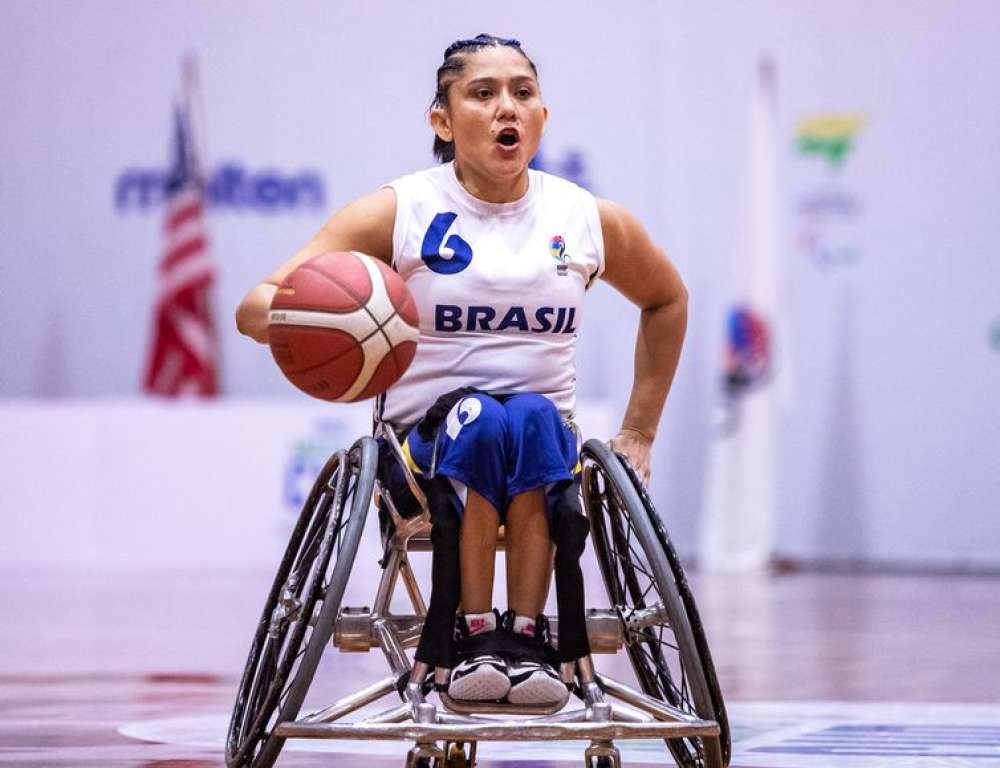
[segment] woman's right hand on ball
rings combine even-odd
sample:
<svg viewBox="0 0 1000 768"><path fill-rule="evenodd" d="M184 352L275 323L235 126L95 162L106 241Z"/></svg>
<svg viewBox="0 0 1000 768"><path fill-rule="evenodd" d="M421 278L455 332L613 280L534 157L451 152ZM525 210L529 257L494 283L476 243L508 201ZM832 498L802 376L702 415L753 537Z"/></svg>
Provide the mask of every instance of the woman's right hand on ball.
<svg viewBox="0 0 1000 768"><path fill-rule="evenodd" d="M236 310L236 323L239 331L262 344L268 344L268 314L272 300L279 286L267 282L256 285L244 298Z"/></svg>

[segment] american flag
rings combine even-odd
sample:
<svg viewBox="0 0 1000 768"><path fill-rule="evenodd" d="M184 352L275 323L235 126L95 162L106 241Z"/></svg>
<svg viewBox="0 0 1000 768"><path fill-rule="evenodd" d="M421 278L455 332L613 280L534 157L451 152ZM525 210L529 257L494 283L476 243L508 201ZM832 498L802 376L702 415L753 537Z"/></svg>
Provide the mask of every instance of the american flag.
<svg viewBox="0 0 1000 768"><path fill-rule="evenodd" d="M159 266L152 345L143 386L148 393L174 397L188 395L213 396L219 394L217 340L210 300L216 270L210 256L205 225L205 201L192 133L190 99L187 106L176 108L172 163L166 183L166 210L163 225L164 246Z"/></svg>

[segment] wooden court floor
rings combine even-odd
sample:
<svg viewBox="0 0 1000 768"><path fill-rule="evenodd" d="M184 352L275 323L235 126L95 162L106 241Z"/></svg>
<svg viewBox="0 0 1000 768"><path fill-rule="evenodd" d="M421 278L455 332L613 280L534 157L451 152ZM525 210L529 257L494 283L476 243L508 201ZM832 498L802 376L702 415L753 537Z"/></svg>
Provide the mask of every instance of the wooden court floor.
<svg viewBox="0 0 1000 768"><path fill-rule="evenodd" d="M225 719L270 574L48 571L2 570L0 576L0 765L63 767L207 768L224 765L219 748L211 743L149 736L161 731L143 724L173 723L182 733L187 723L220 723ZM965 746L951 763L911 761L907 764L1000 766L1000 717L990 726L990 707L1000 703L1000 579L987 577L838 575L802 573L754 578L693 576L691 580L706 625L724 692L732 709L737 747L750 726L740 720L759 703L780 704L786 713L830 703L860 711L871 701L909 704L908 712L933 716L935 705L963 704L970 719L953 733ZM317 696L330 680L360 686L384 674L384 662L375 654L343 656L331 650L320 669ZM336 765L402 766L406 746L398 743L398 752L358 755L286 751L277 765L289 768ZM791 762L780 749L737 752L733 766L862 765L831 756L828 762ZM483 766L580 764L580 758L508 760L502 752L484 750ZM622 659L599 657L599 667L630 680ZM663 756L625 762L629 765L671 765ZM923 725L917 735L932 747L937 731Z"/></svg>

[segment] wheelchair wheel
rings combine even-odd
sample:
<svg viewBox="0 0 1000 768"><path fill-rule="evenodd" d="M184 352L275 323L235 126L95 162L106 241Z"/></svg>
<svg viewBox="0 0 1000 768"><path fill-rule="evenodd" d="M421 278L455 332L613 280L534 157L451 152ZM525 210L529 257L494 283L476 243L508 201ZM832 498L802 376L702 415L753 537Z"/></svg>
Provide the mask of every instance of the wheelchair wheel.
<svg viewBox="0 0 1000 768"><path fill-rule="evenodd" d="M731 745L728 720L704 631L677 555L641 482L626 464L601 441L589 440L582 449L584 502L591 525L594 549L610 600L625 624L626 649L637 678L645 693L699 718L716 720L720 727L720 739L687 738L667 740L666 745L680 767L689 768L723 768L729 764ZM634 619L644 613L646 617L638 627ZM658 609L651 624L648 609Z"/></svg>
<svg viewBox="0 0 1000 768"><path fill-rule="evenodd" d="M296 718L322 654L329 641L362 534L373 490L377 463L377 449L374 439L364 436L349 451L336 452L324 466L312 488L293 531L257 627L235 703L227 735L226 763L229 768L267 768L275 762L285 739L272 734L277 724Z"/></svg>

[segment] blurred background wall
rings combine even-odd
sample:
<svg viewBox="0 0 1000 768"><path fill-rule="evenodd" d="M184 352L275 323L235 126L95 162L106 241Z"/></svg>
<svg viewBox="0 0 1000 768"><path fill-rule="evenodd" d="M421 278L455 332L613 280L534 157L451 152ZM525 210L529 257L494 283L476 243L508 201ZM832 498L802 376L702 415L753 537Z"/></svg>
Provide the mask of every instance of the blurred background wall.
<svg viewBox="0 0 1000 768"><path fill-rule="evenodd" d="M741 248L738 223L746 201L750 104L761 55L775 62L779 257L787 331L778 341L794 384L779 416L775 556L802 562L954 569L1000 569L1000 104L1000 7L990 2L625 2L612 7L563 1L547 3L149 2L5 2L0 5L0 429L3 436L0 505L14 561L59 560L82 528L101 541L84 559L107 559L113 547L88 524L113 509L142 536L145 521L168 519L215 546L238 527L294 507L297 464L364 429L364 410L310 402L285 382L266 351L236 333L232 312L245 291L304 243L336 208L398 176L432 164L426 115L442 50L453 40L484 31L519 38L537 64L551 115L540 164L632 209L678 265L691 293L688 340L656 446L653 493L682 552L693 555L704 492L711 416L719 385L727 263ZM151 338L163 214L153 181L166 170L181 58L193 52L200 68L212 259L217 263L216 318L221 332L222 396L214 405L162 404L143 397L139 383ZM628 396L637 312L605 285L592 290L579 345L579 388L602 430L613 431ZM236 444L276 469L229 507L213 501L210 514L228 521L214 539L202 527L216 490L248 483ZM189 466L195 444L213 445L214 470ZM134 487L143 471L183 494ZM99 493L91 484L82 518L80 484L103 476ZM109 447L114 422L128 434Z"/></svg>

